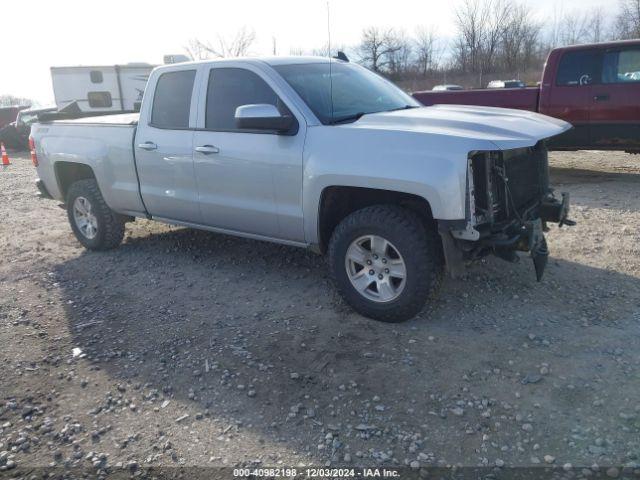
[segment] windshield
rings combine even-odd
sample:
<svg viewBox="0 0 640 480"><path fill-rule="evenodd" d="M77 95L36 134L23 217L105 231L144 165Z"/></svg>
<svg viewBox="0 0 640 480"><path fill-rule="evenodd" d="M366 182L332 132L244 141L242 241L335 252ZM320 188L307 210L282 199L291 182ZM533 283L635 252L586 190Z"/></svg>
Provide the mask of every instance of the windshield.
<svg viewBox="0 0 640 480"><path fill-rule="evenodd" d="M421 106L415 100L394 85L366 69L352 64L333 62L331 66L332 86L330 80L328 63L299 64L276 66L274 68L302 98L323 124L338 123L342 121L354 121L364 114Z"/></svg>

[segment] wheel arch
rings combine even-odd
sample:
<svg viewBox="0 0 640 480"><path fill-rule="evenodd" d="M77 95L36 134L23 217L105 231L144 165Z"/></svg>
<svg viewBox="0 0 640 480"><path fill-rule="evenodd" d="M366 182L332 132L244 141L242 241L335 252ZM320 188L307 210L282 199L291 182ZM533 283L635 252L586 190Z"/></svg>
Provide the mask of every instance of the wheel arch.
<svg viewBox="0 0 640 480"><path fill-rule="evenodd" d="M77 181L87 179L96 179L96 177L92 167L86 164L78 162L58 161L54 164L55 176L59 190L63 198L66 199L67 193L70 186Z"/></svg>
<svg viewBox="0 0 640 480"><path fill-rule="evenodd" d="M363 208L374 205L399 205L416 213L426 225L435 225L431 203L425 198L416 194L400 191L356 186L340 185L325 186L321 192L318 208L317 225L318 248L321 253L325 253L332 234L339 223L350 214Z"/></svg>

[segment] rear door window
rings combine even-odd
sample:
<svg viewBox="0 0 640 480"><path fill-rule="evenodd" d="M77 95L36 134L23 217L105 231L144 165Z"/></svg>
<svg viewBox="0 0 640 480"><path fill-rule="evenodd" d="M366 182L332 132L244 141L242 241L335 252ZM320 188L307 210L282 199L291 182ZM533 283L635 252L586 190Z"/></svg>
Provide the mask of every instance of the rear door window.
<svg viewBox="0 0 640 480"><path fill-rule="evenodd" d="M579 51L569 51L563 54L559 64L556 81L557 86L571 86L588 85L597 82L598 67L597 69L598 50L581 50Z"/></svg>
<svg viewBox="0 0 640 480"><path fill-rule="evenodd" d="M182 71L168 72L163 74L159 77L154 95L152 108L151 121L151 125L158 128L173 129L185 129L189 128L189 121L191 101L196 71L194 70L180 70Z"/></svg>
<svg viewBox="0 0 640 480"><path fill-rule="evenodd" d="M640 82L640 47L634 49L630 49L618 51L609 51L605 53L603 58L602 79L603 83L619 83Z"/></svg>

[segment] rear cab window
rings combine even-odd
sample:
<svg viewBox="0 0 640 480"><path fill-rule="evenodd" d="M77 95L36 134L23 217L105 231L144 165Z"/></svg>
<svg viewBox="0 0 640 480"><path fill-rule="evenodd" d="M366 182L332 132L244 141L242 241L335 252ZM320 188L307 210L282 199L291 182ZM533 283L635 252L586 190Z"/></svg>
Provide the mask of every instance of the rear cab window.
<svg viewBox="0 0 640 480"><path fill-rule="evenodd" d="M579 50L575 51L568 51L563 54L559 63L556 79L556 86L573 86L588 85L599 82L598 74L599 76L598 60L601 53L597 50Z"/></svg>
<svg viewBox="0 0 640 480"><path fill-rule="evenodd" d="M606 84L617 83L625 83L640 82L640 47L621 50L605 52L603 59L602 76L602 82Z"/></svg>
<svg viewBox="0 0 640 480"><path fill-rule="evenodd" d="M150 125L157 128L168 129L188 129L192 96L196 72L195 70L181 70L163 73L159 76L153 98L151 117Z"/></svg>

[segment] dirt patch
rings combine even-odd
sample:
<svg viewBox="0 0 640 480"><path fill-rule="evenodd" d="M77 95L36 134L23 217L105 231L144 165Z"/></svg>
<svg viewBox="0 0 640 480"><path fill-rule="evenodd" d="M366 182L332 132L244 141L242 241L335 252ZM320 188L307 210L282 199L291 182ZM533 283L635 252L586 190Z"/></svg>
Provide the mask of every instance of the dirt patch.
<svg viewBox="0 0 640 480"><path fill-rule="evenodd" d="M27 156L12 157L13 165L0 173L0 327L2 375L0 382L0 453L0 464L32 467L58 465L119 469L153 465L223 466L246 465L491 465L528 466L549 463L560 466L625 465L632 469L640 456L640 246L639 157L618 153L582 152L551 154L552 184L571 193L576 228L553 228L548 237L551 257L544 281L538 284L528 257L514 265L491 258L470 267L463 279L445 281L439 296L417 319L398 325L376 323L354 314L335 294L323 259L304 250L184 229L141 220L129 225L121 248L103 253L85 252L74 239L62 208L34 196L34 171Z"/></svg>

